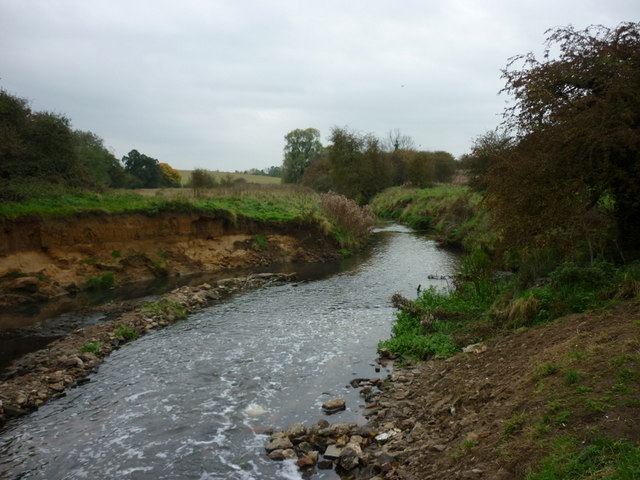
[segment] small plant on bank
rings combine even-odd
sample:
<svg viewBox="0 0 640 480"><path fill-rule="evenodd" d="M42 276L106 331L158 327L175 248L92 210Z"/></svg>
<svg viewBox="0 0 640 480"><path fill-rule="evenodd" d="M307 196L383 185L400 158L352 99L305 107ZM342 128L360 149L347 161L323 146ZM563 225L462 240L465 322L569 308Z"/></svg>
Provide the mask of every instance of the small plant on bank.
<svg viewBox="0 0 640 480"><path fill-rule="evenodd" d="M88 278L85 283L84 287L88 290L106 290L115 286L115 276L113 272L106 272L99 276L93 276Z"/></svg>
<svg viewBox="0 0 640 480"><path fill-rule="evenodd" d="M187 318L187 313L184 307L178 303L166 300L161 300L154 302L150 302L143 306L141 312L156 317L171 317L176 320L182 320Z"/></svg>
<svg viewBox="0 0 640 480"><path fill-rule="evenodd" d="M521 430L525 423L527 418L526 413L523 411L518 413L511 416L505 423L503 427L502 437L507 438L513 434L517 431Z"/></svg>
<svg viewBox="0 0 640 480"><path fill-rule="evenodd" d="M263 234L257 234L252 237L253 242L257 245L257 247L261 250L267 250L268 248L268 242L267 237Z"/></svg>
<svg viewBox="0 0 640 480"><path fill-rule="evenodd" d="M97 341L95 342L85 342L78 350L79 353L91 353L95 355L96 355L100 354L102 345L101 342Z"/></svg>
<svg viewBox="0 0 640 480"><path fill-rule="evenodd" d="M132 341L137 339L141 335L137 331L128 326L120 325L114 331L114 335L124 342Z"/></svg>

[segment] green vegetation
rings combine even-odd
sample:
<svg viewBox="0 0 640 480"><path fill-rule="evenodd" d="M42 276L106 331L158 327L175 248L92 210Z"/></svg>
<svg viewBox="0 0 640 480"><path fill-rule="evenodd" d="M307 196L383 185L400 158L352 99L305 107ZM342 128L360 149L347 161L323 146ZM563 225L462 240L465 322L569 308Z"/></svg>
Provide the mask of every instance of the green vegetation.
<svg viewBox="0 0 640 480"><path fill-rule="evenodd" d="M95 276L89 277L86 281L84 287L88 290L106 290L115 286L115 276L113 272L104 272L100 277Z"/></svg>
<svg viewBox="0 0 640 480"><path fill-rule="evenodd" d="M410 187L394 187L386 190L373 198L371 205L376 215L405 223L415 229L429 231L443 244L463 247L468 250L481 249L491 250L498 236L490 233L488 226L488 215L481 205L482 195L466 187L456 186L442 186L438 187L421 189Z"/></svg>
<svg viewBox="0 0 640 480"><path fill-rule="evenodd" d="M95 342L85 342L82 347L81 346L78 350L79 353L91 353L95 355L96 355L100 354L102 345L101 342L97 341Z"/></svg>
<svg viewBox="0 0 640 480"><path fill-rule="evenodd" d="M528 474L526 480L568 480L593 479L628 480L640 478L640 448L628 442L611 440L607 438L597 437L585 443L574 437L564 436L555 439L549 446L551 452L546 458L542 460L540 468L537 472Z"/></svg>
<svg viewBox="0 0 640 480"><path fill-rule="evenodd" d="M121 340L125 342L136 340L141 335L137 331L128 326L124 325L118 325L114 331L114 335Z"/></svg>
<svg viewBox="0 0 640 480"><path fill-rule="evenodd" d="M253 242L257 245L259 249L264 250L268 249L268 241L267 237L263 234L257 234L252 236L252 238Z"/></svg>
<svg viewBox="0 0 640 480"><path fill-rule="evenodd" d="M182 320L187 318L187 313L184 307L178 303L166 300L160 300L160 301L148 303L141 308L142 313L156 317L169 317L174 320Z"/></svg>

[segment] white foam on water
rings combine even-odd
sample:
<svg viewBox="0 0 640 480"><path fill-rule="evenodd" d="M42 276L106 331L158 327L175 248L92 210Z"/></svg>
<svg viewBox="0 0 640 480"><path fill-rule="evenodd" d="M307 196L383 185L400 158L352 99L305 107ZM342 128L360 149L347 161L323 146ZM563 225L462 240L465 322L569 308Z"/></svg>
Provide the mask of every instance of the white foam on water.
<svg viewBox="0 0 640 480"><path fill-rule="evenodd" d="M263 407L262 406L255 403L250 403L248 406L243 409L243 413L244 413L250 417L255 418L259 417L267 413L267 410Z"/></svg>

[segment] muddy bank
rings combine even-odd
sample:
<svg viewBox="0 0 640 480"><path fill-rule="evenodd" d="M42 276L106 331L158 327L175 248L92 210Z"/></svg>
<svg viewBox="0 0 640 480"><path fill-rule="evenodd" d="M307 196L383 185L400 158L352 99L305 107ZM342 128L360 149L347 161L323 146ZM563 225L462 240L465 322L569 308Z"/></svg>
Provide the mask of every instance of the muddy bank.
<svg viewBox="0 0 640 480"><path fill-rule="evenodd" d="M336 257L336 249L331 239L314 226L292 223L258 222L243 218L232 218L222 213L218 216L187 213L165 213L154 216L135 214L110 215L106 214L93 214L67 219L45 219L33 217L0 220L0 308L38 301L42 301L91 287L98 288L114 282L118 285L176 275L182 276L199 272L216 272L288 262L317 262Z"/></svg>
<svg viewBox="0 0 640 480"><path fill-rule="evenodd" d="M142 305L107 322L76 330L71 334L50 344L45 348L26 355L16 361L4 372L0 387L0 426L9 418L26 414L38 408L50 399L65 395L65 390L77 387L89 381L88 377L112 351L140 336L185 318L189 314L220 301L235 293L290 281L294 279L294 274L279 274L265 273L221 280L212 284L205 284L195 287L180 287L152 302Z"/></svg>

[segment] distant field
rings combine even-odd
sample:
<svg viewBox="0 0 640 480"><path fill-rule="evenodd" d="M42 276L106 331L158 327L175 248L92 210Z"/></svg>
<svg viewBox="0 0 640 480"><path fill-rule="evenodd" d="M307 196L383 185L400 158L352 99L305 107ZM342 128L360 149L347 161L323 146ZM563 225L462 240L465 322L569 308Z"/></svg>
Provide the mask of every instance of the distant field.
<svg viewBox="0 0 640 480"><path fill-rule="evenodd" d="M225 178L229 175L234 180L241 178L249 183L264 184L281 184L281 179L277 177L271 177L267 176L243 174L241 173L225 172L211 171L219 182L221 178ZM178 170L182 178L182 185L188 183L191 177L191 170Z"/></svg>

